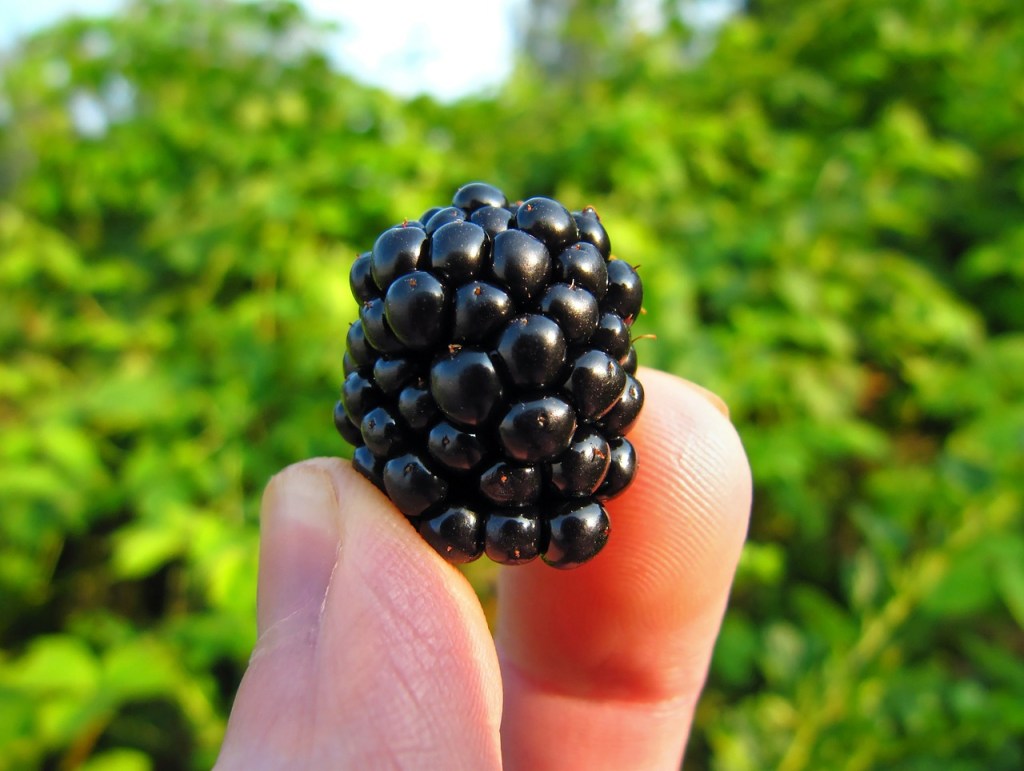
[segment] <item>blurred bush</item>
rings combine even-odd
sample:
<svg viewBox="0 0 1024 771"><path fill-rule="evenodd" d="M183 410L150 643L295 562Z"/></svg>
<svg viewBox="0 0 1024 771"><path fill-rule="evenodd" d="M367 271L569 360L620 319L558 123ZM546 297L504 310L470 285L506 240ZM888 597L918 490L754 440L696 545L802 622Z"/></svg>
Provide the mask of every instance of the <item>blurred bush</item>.
<svg viewBox="0 0 1024 771"><path fill-rule="evenodd" d="M402 101L337 74L324 58L323 32L292 4L138 0L109 20L65 22L19 43L0 70L0 633L0 769L49 768L115 771L210 767L253 637L258 497L276 468L310 455L346 452L328 418L340 378L344 331L355 310L345 288L348 265L380 229L446 198L468 178L493 180L513 196L544 194L598 207L615 238L616 253L642 265L647 291L643 361L704 383L724 395L747 446L757 483L752 531L691 743L688 769L1018 769L1024 766L1024 128L1024 12L1012 0L763 0L750 3L715 32L686 22L689 4L664 3L660 25L631 25L628 2L532 2L520 65L500 93L442 105L425 98ZM487 602L491 572L479 567L471 576Z"/></svg>

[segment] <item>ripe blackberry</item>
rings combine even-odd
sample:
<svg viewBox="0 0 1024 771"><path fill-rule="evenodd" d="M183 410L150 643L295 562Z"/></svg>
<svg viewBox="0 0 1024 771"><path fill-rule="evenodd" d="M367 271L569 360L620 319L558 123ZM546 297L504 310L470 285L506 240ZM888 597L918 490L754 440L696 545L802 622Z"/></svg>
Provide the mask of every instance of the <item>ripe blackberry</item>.
<svg viewBox="0 0 1024 771"><path fill-rule="evenodd" d="M429 349L440 341L446 331L448 316L447 312L448 292L445 286L429 272L415 271L399 277L388 288L384 301L385 317L394 336L410 351Z"/></svg>
<svg viewBox="0 0 1024 771"><path fill-rule="evenodd" d="M592 293L574 284L557 283L550 286L540 301L539 308L541 312L555 321L561 328L566 339L573 344L586 342L596 329L599 318L598 301Z"/></svg>
<svg viewBox="0 0 1024 771"><path fill-rule="evenodd" d="M557 257L554 268L554 275L556 280L566 284L575 285L587 290L600 302L608 291L608 274L606 260L595 246L586 242L578 242L565 250Z"/></svg>
<svg viewBox="0 0 1024 771"><path fill-rule="evenodd" d="M380 234L371 251L359 255L352 264L348 284L359 305L359 318L348 327L343 364L345 379L332 417L340 435L356 447L352 465L391 498L431 546L452 563L470 562L483 554L502 564L521 564L539 557L557 568L574 568L595 556L609 538L610 522L604 503L627 489L638 467L635 449L626 438L643 405L643 389L635 377L637 361L630 332L642 304L642 284L633 266L612 256L608 234L593 207L571 212L552 198L535 197L513 204L494 186L474 181L458 189L450 206L437 206Z"/></svg>
<svg viewBox="0 0 1024 771"><path fill-rule="evenodd" d="M386 231L379 236L372 250L371 265L371 272L374 283L382 292L387 290L391 283L398 275L415 270L419 264L428 235L419 227L397 226Z"/></svg>
<svg viewBox="0 0 1024 771"><path fill-rule="evenodd" d="M481 182L471 182L459 188L454 195L452 205L472 213L484 207L505 207L508 203L507 199L502 191L495 187Z"/></svg>
<svg viewBox="0 0 1024 771"><path fill-rule="evenodd" d="M491 238L508 229L514 214L506 208L494 206L485 206L473 212L470 218L471 222L480 226Z"/></svg>
<svg viewBox="0 0 1024 771"><path fill-rule="evenodd" d="M594 245L605 260L611 258L611 247L608 235L602 224L596 210L589 206L580 211L571 213L578 229L580 241Z"/></svg>
<svg viewBox="0 0 1024 771"><path fill-rule="evenodd" d="M610 411L618 402L625 386L627 376L621 366L612 357L600 350L591 349L586 351L574 360L566 384L567 389L574 399L579 414L585 419L596 420Z"/></svg>
<svg viewBox="0 0 1024 771"><path fill-rule="evenodd" d="M472 222L462 221L453 221L437 229L431 236L430 258L432 271L452 286L457 286L475 277L482 269L489 255L491 238L483 227Z"/></svg>
<svg viewBox="0 0 1024 771"><path fill-rule="evenodd" d="M577 416L572 406L564 399L554 396L546 396L539 399L517 402L512 405L501 419L498 428L500 444L506 456L516 461L530 463L554 459L567 450L577 425Z"/></svg>
<svg viewBox="0 0 1024 771"><path fill-rule="evenodd" d="M569 211L559 203L549 198L535 197L529 199L519 206L516 212L516 225L518 229L531 235L541 241L556 254L579 240L579 231L575 220Z"/></svg>
<svg viewBox="0 0 1024 771"><path fill-rule="evenodd" d="M467 213L462 209L454 206L450 206L437 210L424 225L425 233L430 237L435 232L445 225L457 222L461 222L467 220Z"/></svg>
<svg viewBox="0 0 1024 771"><path fill-rule="evenodd" d="M512 384L524 388L544 388L556 381L564 369L567 349L565 336L560 325L546 315L527 314L514 319L503 330L497 342L496 352Z"/></svg>
<svg viewBox="0 0 1024 771"><path fill-rule="evenodd" d="M504 291L490 284L474 281L459 287L455 296L453 328L452 336L456 343L469 343L484 342L504 326L505 322L511 317L514 307L512 301Z"/></svg>

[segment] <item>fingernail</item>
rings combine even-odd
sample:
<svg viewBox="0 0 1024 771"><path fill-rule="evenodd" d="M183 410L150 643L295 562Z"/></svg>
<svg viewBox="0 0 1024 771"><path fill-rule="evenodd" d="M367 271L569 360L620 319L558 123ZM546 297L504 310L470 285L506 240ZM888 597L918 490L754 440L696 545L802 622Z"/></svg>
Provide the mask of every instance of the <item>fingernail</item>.
<svg viewBox="0 0 1024 771"><path fill-rule="evenodd" d="M260 557L258 591L258 626L260 634L281 620L292 617L299 623L314 623L329 584L339 552L341 519L338 497L329 472L313 460L288 467L273 478L266 488L261 511Z"/></svg>
<svg viewBox="0 0 1024 771"><path fill-rule="evenodd" d="M283 519L309 527L336 533L338 529L338 498L329 472L319 466L318 460L314 459L287 467L272 478L265 491L261 515L263 521Z"/></svg>
<svg viewBox="0 0 1024 771"><path fill-rule="evenodd" d="M728 419L730 418L730 412L728 407L724 401L716 394L708 389L689 381L686 381L687 385L693 390L699 394L704 398L719 412Z"/></svg>

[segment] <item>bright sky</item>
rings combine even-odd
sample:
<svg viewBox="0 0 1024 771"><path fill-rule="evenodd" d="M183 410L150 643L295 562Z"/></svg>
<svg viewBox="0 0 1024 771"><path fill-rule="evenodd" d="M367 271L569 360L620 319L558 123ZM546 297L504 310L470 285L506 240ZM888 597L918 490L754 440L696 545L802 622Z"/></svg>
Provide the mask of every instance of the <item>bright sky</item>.
<svg viewBox="0 0 1024 771"><path fill-rule="evenodd" d="M378 0L374 2L344 2L340 0L301 0L314 18L338 22L342 29L330 48L339 66L365 82L376 84L403 95L427 92L445 100L501 83L511 68L513 17L527 0L494 0L469 4L463 0ZM38 28L68 14L105 15L120 5L120 0L0 0L0 47L18 35Z"/></svg>

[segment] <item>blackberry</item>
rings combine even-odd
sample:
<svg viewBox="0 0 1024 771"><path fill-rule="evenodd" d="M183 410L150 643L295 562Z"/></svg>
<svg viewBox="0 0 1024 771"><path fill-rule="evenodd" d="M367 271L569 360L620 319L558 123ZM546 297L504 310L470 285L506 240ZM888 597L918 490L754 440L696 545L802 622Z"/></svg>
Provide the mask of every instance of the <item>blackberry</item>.
<svg viewBox="0 0 1024 771"><path fill-rule="evenodd" d="M606 260L594 245L584 242L578 242L564 251L557 257L554 268L555 279L564 283L577 285L589 291L598 301L602 300L607 292L608 284L608 274Z"/></svg>
<svg viewBox="0 0 1024 771"><path fill-rule="evenodd" d="M508 203L504 193L497 188L486 183L478 182L471 182L460 187L454 195L452 205L472 213L484 207L492 207L496 208L505 207Z"/></svg>
<svg viewBox="0 0 1024 771"><path fill-rule="evenodd" d="M596 210L589 206L580 211L571 213L578 229L580 241L594 245L605 260L611 258L611 244L607 233L602 224Z"/></svg>
<svg viewBox="0 0 1024 771"><path fill-rule="evenodd" d="M484 550L484 528L487 520L476 512L464 506L450 506L428 519L421 519L417 528L424 539L448 560L454 564L470 562L478 558Z"/></svg>
<svg viewBox="0 0 1024 771"><path fill-rule="evenodd" d="M585 419L598 419L610 411L619 401L627 381L627 376L620 364L607 354L599 350L591 349L586 351L573 361L571 371L566 383L567 390L573 396L579 414Z"/></svg>
<svg viewBox="0 0 1024 771"><path fill-rule="evenodd" d="M446 224L436 230L431 237L430 261L433 272L451 285L457 286L473 278L481 271L489 254L491 238L481 225L465 221L455 221Z"/></svg>
<svg viewBox="0 0 1024 771"><path fill-rule="evenodd" d="M560 203L549 198L535 197L529 199L519 206L516 212L516 221L518 229L531 235L545 243L547 247L557 253L579 240L579 231L574 218Z"/></svg>
<svg viewBox="0 0 1024 771"><path fill-rule="evenodd" d="M424 225L425 233L430 236L442 227L448 224L465 221L467 219L467 215L465 211L457 207L451 206L440 209L434 213Z"/></svg>
<svg viewBox="0 0 1024 771"><path fill-rule="evenodd" d="M531 235L521 230L510 229L495 235L491 271L501 287L517 302L525 306L538 297L547 286L552 268L550 253L544 243Z"/></svg>
<svg viewBox="0 0 1024 771"><path fill-rule="evenodd" d="M585 343L595 330L599 319L598 301L592 293L578 286L570 284L556 283L549 287L540 301L539 308L541 312L555 321L562 330L566 339L572 343Z"/></svg>
<svg viewBox="0 0 1024 771"><path fill-rule="evenodd" d="M350 273L350 288L357 301L361 303L371 300L379 296L378 288L372 276L372 252L366 252L359 255L353 264Z"/></svg>
<svg viewBox="0 0 1024 771"><path fill-rule="evenodd" d="M484 206L473 213L470 218L471 222L480 226L491 238L508 229L513 217L513 213L504 207Z"/></svg>
<svg viewBox="0 0 1024 771"><path fill-rule="evenodd" d="M514 403L502 418L498 428L499 440L506 456L519 462L535 462L555 459L568 448L577 424L575 410L564 400L555 396L546 396L539 399Z"/></svg>
<svg viewBox="0 0 1024 771"><path fill-rule="evenodd" d="M385 317L393 335L410 351L428 349L434 346L443 338L447 325L447 315L448 292L445 286L429 272L415 271L399 277L389 287L384 301Z"/></svg>
<svg viewBox="0 0 1024 771"><path fill-rule="evenodd" d="M438 358L430 368L430 392L442 413L452 421L467 426L477 426L486 424L503 396L503 387L493 362L488 354L482 351L470 349L457 349Z"/></svg>
<svg viewBox="0 0 1024 771"><path fill-rule="evenodd" d="M497 342L496 352L512 384L521 387L544 388L555 382L564 369L567 349L565 336L560 325L547 316L528 314L515 319L506 326Z"/></svg>
<svg viewBox="0 0 1024 771"><path fill-rule="evenodd" d="M423 253L428 234L418 227L397 226L386 231L379 236L372 250L371 265L371 272L374 283L382 291L386 291L394 279L399 275L416 269Z"/></svg>
<svg viewBox="0 0 1024 771"><path fill-rule="evenodd" d="M484 342L502 328L513 312L513 303L505 292L491 284L475 281L458 288L455 297L452 337L458 343Z"/></svg>
<svg viewBox="0 0 1024 771"><path fill-rule="evenodd" d="M405 351L405 347L402 342L398 340L386 318L386 308L384 299L377 298L363 303L359 313L363 334L369 346L382 354L401 353Z"/></svg>
<svg viewBox="0 0 1024 771"><path fill-rule="evenodd" d="M592 206L572 212L551 198L535 197L511 204L501 190L480 181L461 186L449 206L437 206L380 234L371 251L356 256L348 280L360 314L348 329L342 365L346 377L332 415L338 433L354 446L353 467L388 495L432 547L452 563L469 562L484 554L500 564L523 564L539 557L557 568L573 568L596 556L609 537L610 523L604 503L624 491L635 476L638 456L626 436L644 403L630 331L642 305L642 284L633 266L612 256L608 234Z"/></svg>

